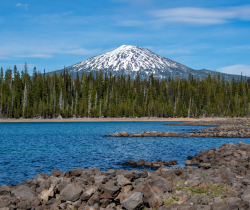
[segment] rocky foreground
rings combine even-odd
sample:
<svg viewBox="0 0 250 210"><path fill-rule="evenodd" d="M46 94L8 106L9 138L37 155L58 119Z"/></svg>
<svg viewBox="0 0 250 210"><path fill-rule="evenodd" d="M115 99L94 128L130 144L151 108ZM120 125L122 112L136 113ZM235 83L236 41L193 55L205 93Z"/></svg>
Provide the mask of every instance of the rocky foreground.
<svg viewBox="0 0 250 210"><path fill-rule="evenodd" d="M200 153L185 162L189 166L176 168L174 167L168 169L163 166L155 172L118 170L100 171L98 168L80 169L71 170L64 173L59 170L55 170L49 175L39 173L37 177L25 181L14 186L8 185L4 185L0 187L0 210L19 209L33 209L38 210L46 209L55 210L59 209L80 210L111 210L126 209L130 210L137 209L179 210L186 209L198 210L202 209L211 210L225 210L250 209L250 145L240 142L235 145L231 144L225 144L219 148L200 152ZM189 165L198 165L199 168L195 168Z"/></svg>
<svg viewBox="0 0 250 210"><path fill-rule="evenodd" d="M170 132L144 131L138 134L135 133L121 132L106 135L106 136L111 137L212 137L235 138L250 138L250 121L247 119L227 119L229 120L207 121L203 121L189 122L170 124L165 124L168 125L188 125L211 126L216 126L215 128L201 129L188 129L191 131L187 133L179 132L181 133L175 132Z"/></svg>

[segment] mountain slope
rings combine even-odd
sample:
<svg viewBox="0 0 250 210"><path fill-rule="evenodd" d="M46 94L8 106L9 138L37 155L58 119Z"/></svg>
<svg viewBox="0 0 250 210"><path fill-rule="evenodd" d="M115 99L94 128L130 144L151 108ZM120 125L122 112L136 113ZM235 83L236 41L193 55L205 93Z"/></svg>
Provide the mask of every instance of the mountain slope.
<svg viewBox="0 0 250 210"><path fill-rule="evenodd" d="M78 72L79 76L83 73L88 73L91 71L95 72L101 69L105 72L110 72L114 75L123 74L127 76L130 75L132 79L136 77L138 71L142 79L143 78L147 78L153 73L155 77L161 79L165 79L169 77L173 77L177 76L180 78L188 78L189 74L193 74L193 77L202 79L209 73L213 74L213 72L208 70L194 70L186 66L167 58L158 55L145 48L129 45L122 45L122 46L113 51L108 52L91 58L84 61L68 67L66 69L74 78ZM231 80L233 75L218 73L222 76L223 74L227 80ZM60 70L56 72L59 74L64 70Z"/></svg>

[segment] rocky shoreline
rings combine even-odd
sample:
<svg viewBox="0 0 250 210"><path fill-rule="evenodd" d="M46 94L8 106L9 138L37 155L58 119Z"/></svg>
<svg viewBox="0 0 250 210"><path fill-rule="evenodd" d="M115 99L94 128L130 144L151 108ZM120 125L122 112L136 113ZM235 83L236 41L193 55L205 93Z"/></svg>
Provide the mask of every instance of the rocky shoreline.
<svg viewBox="0 0 250 210"><path fill-rule="evenodd" d="M56 210L61 209L98 210L143 209L176 210L190 209L195 210L205 209L206 210L219 210L250 209L250 145L240 142L235 145L230 143L224 144L218 149L214 148L211 150L203 151L186 161L186 167L171 168L167 169L162 165L157 171L153 172L144 171L140 172L134 170L128 171L119 169L119 170L100 171L98 168L91 168L84 170L80 168L64 172L57 170L52 171L50 175L43 174L39 173L35 178L27 180L14 186L10 185L4 185L0 187L0 210L29 209L41 210L44 209ZM198 165L198 168L193 167L190 165Z"/></svg>
<svg viewBox="0 0 250 210"><path fill-rule="evenodd" d="M170 132L144 131L138 134L135 133L121 132L105 135L108 137L210 137L233 138L250 138L250 121L247 119L230 119L232 120L220 121L201 121L187 122L171 124L165 124L168 125L189 125L212 126L216 126L215 128L201 129L188 129L192 132L187 133L179 132L181 133L175 132Z"/></svg>
<svg viewBox="0 0 250 210"><path fill-rule="evenodd" d="M139 168L150 168L154 170L156 170L160 168L162 166L172 166L177 164L177 160L171 160L167 161L163 160L163 161L161 160L149 162L150 161L145 161L144 159L140 159L140 160L136 162L133 160L127 161L124 163L122 164L125 166L130 166L136 168L136 167Z"/></svg>

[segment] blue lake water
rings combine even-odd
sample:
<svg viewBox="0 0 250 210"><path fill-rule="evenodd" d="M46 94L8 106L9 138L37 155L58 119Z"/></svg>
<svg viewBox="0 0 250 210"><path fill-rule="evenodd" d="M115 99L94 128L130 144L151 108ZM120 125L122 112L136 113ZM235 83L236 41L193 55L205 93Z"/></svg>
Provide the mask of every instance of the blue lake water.
<svg viewBox="0 0 250 210"><path fill-rule="evenodd" d="M168 137L149 137L145 138L131 137L127 138L117 137L106 137L103 135L122 131L138 133L144 131L163 131L188 132L182 129L197 128L204 128L201 126L183 126L163 125L167 122L151 122L147 124L144 122L98 122L88 123L0 123L0 185L7 184L16 184L24 181L37 175L39 171L43 173L49 174L52 170L57 169L65 171L76 168L82 168L97 167L103 170L116 169L120 168L127 169L132 169L121 164L133 158L137 162L141 157L147 161L162 160L170 160L177 159L179 166L184 166L185 161L189 155L193 156L203 150L211 149L214 147L218 148L224 143L231 142L235 144L240 141L250 143L250 138L208 138Z"/></svg>

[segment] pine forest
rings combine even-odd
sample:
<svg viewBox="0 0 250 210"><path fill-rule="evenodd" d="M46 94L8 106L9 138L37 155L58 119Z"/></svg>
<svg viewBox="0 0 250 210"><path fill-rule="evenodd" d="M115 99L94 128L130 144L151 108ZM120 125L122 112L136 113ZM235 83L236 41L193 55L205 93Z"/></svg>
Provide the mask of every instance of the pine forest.
<svg viewBox="0 0 250 210"><path fill-rule="evenodd" d="M107 73L103 74L102 70L96 73L91 72L87 75L78 76L74 79L65 71L61 75L40 73L34 68L32 76L28 74L28 67L25 62L24 68L20 73L14 65L13 70L8 69L4 72L2 67L0 74L0 118L54 118L61 117L65 118L74 117L174 117L228 116L230 117L239 116L249 116L250 106L250 79L242 78L238 80L227 81L214 73L214 75L209 75L203 80L195 79L190 74L188 79L172 78L165 80L159 80L150 75L149 79L141 80L139 74L134 81L122 75L116 76Z"/></svg>

